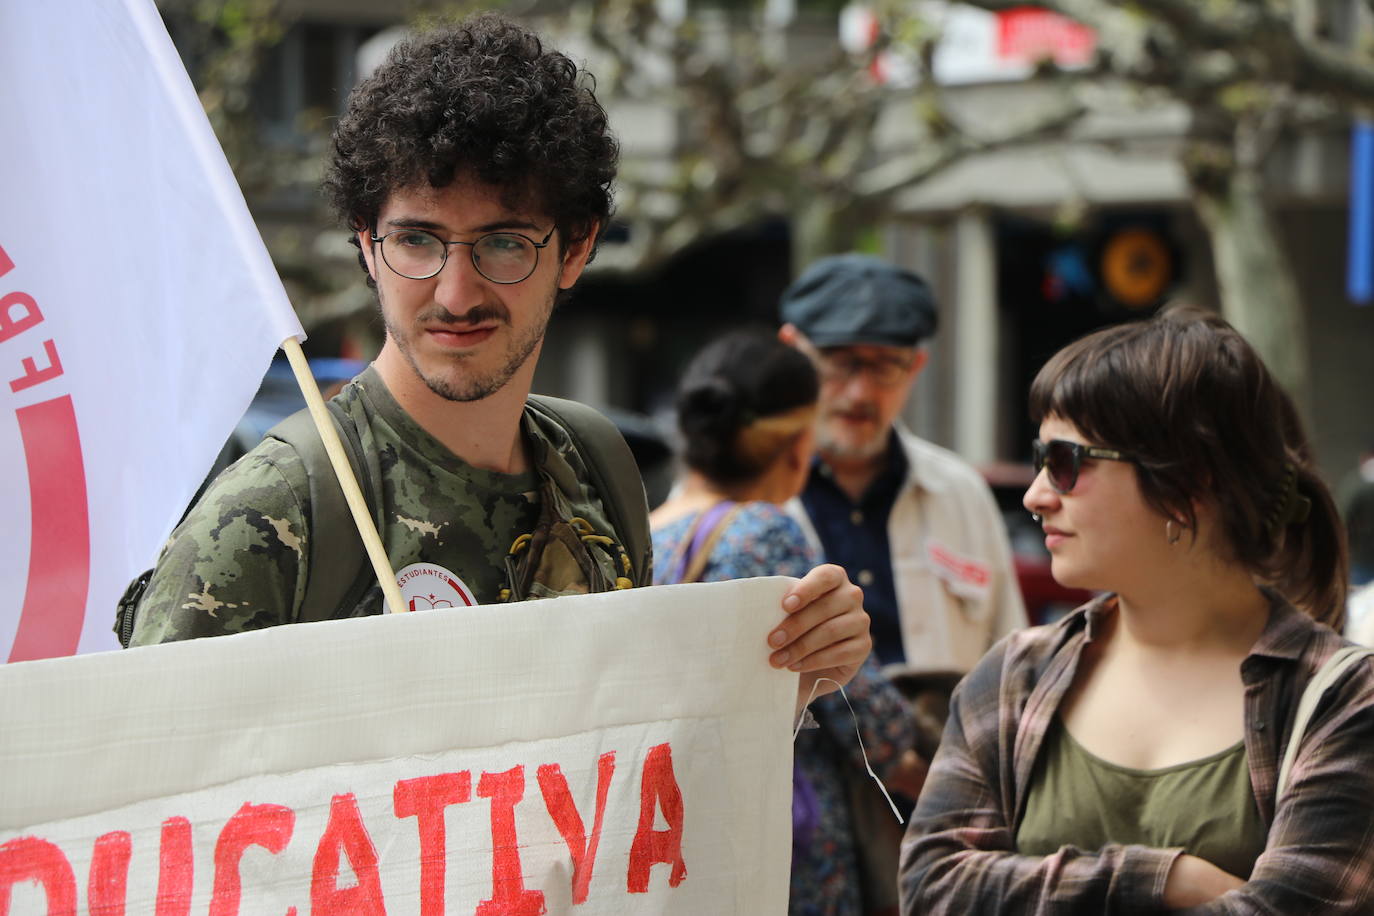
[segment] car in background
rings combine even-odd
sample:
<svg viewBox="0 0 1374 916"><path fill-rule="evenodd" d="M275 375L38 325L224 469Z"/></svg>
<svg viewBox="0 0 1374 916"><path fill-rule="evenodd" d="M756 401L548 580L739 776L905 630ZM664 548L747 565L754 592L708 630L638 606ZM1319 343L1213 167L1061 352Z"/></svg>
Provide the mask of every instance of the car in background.
<svg viewBox="0 0 1374 916"><path fill-rule="evenodd" d="M1022 498L1036 475L1030 465L1005 462L985 465L979 469L992 491L1006 526L1013 556L1015 571L1031 625L1038 625L1053 622L1092 598L1095 594L1089 590L1061 586L1052 576L1050 555L1044 543L1044 534L1040 526L1022 504Z"/></svg>

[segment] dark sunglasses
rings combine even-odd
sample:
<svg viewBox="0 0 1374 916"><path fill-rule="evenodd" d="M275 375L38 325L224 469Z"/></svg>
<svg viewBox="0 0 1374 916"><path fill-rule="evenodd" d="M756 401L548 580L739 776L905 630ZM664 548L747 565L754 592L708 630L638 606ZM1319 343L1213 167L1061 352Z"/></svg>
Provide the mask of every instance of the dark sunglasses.
<svg viewBox="0 0 1374 916"><path fill-rule="evenodd" d="M1061 495L1069 494L1076 484L1081 464L1085 458L1131 462L1135 460L1131 456L1117 450L1088 446L1066 440L1055 439L1047 442L1037 439L1032 441L1032 465L1037 475L1042 467L1047 470L1047 478L1052 488Z"/></svg>

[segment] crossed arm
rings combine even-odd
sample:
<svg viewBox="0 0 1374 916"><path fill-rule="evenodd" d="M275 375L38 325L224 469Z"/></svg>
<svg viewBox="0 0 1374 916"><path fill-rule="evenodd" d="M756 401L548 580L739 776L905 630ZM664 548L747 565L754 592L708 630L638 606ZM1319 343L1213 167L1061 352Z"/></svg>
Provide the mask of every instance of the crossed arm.
<svg viewBox="0 0 1374 916"><path fill-rule="evenodd" d="M1374 708L1366 685L1348 684L1327 702L1332 712L1308 735L1290 791L1278 805L1265 849L1246 881L1182 850L1111 844L1092 851L1066 845L1050 856L1027 856L1015 852L1012 806L1019 709L1004 708L1003 669L1005 647L992 651L956 691L946 732L903 845L900 880L903 913L1153 913L1186 908L1194 914L1367 913L1374 909ZM1022 764L1028 778L1031 760Z"/></svg>

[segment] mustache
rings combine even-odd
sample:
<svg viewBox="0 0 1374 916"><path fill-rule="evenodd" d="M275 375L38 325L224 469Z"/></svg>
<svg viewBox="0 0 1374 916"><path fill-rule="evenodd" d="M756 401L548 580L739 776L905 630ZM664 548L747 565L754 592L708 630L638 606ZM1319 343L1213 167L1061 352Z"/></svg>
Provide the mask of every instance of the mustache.
<svg viewBox="0 0 1374 916"><path fill-rule="evenodd" d="M424 310L417 315L417 322L438 322L451 325L466 324L476 325L488 321L494 321L508 325L510 321L510 310L500 303L479 304L459 315L455 315L444 307L437 305Z"/></svg>
<svg viewBox="0 0 1374 916"><path fill-rule="evenodd" d="M879 419L877 408L870 404L862 402L840 402L832 405L826 412L827 416L842 414L864 420L875 420Z"/></svg>

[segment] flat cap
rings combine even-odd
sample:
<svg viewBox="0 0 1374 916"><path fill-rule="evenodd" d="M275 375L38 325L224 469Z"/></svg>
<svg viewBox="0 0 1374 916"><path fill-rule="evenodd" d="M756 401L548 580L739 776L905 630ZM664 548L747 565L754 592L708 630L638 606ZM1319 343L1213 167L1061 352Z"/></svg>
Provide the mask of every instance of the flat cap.
<svg viewBox="0 0 1374 916"><path fill-rule="evenodd" d="M928 284L916 274L869 255L845 254L822 258L811 265L782 295L780 310L783 322L793 324L817 347L869 344L911 347L933 334L937 326L937 308Z"/></svg>

